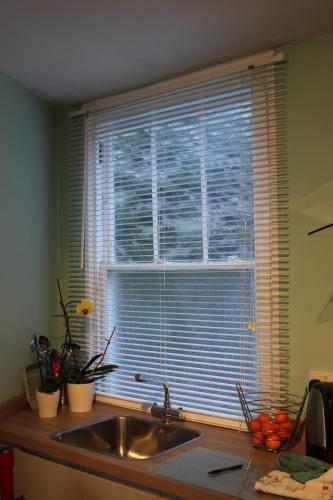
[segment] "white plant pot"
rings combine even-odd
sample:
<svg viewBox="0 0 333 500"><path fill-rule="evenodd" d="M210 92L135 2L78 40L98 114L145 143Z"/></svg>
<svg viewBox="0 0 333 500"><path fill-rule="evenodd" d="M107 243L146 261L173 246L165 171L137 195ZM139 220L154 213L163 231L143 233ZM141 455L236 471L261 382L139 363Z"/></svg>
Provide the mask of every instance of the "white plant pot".
<svg viewBox="0 0 333 500"><path fill-rule="evenodd" d="M60 390L58 389L57 391L49 393L41 392L40 390L36 390L36 398L38 409L39 416L43 418L49 418L57 416L58 407L60 395Z"/></svg>
<svg viewBox="0 0 333 500"><path fill-rule="evenodd" d="M92 409L94 392L94 388L95 382L78 384L72 383L67 383L67 393L68 397L69 409L72 412L87 412Z"/></svg>

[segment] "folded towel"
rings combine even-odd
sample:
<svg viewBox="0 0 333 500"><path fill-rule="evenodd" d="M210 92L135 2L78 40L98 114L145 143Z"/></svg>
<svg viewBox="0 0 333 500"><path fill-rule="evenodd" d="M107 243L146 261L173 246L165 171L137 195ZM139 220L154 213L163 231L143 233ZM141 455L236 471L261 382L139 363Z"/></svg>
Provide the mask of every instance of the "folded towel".
<svg viewBox="0 0 333 500"><path fill-rule="evenodd" d="M279 495L285 498L294 498L310 500L333 500L333 468L319 477L319 478L308 481L304 484L291 478L288 473L277 470L272 471L255 483L255 489L267 493Z"/></svg>
<svg viewBox="0 0 333 500"><path fill-rule="evenodd" d="M329 469L329 464L323 461L307 456L299 455L288 453L283 452L278 456L277 463L277 469L281 471L286 472L290 474L291 478L302 483L305 483L310 480L315 479L319 477L325 472Z"/></svg>

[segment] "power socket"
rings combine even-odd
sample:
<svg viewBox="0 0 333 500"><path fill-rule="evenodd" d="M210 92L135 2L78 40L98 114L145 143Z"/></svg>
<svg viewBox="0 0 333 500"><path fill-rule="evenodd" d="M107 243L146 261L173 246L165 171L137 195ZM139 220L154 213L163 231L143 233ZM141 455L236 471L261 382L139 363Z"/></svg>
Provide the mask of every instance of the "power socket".
<svg viewBox="0 0 333 500"><path fill-rule="evenodd" d="M333 382L333 372L328 372L313 370L312 369L309 373L309 380L317 379L323 382Z"/></svg>

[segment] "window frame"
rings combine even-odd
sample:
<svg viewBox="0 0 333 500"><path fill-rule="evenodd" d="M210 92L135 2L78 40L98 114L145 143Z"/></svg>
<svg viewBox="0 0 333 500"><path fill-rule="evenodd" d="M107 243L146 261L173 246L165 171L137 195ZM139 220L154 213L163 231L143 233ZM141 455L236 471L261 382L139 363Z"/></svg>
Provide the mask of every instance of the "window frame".
<svg viewBox="0 0 333 500"><path fill-rule="evenodd" d="M168 270L181 269L220 269L228 270L235 269L250 269L256 272L257 266L257 261L242 260L229 262L228 261L222 262L191 263L191 265L183 263L170 263L166 264L158 262L141 264L137 263L133 264L110 264L114 258L112 255L107 266L102 265L99 269L100 277L100 289L106 289L107 279L107 274L109 270L119 270L140 269L155 270L160 266ZM235 421L219 417L215 417L194 412L186 412L186 418L199 422L209 423L235 428L241 428L243 424L238 421L235 426ZM116 397L106 397L98 395L97 400L126 407L149 411L141 401L137 403L129 400ZM257 229L255 223L255 240L257 246ZM259 321L258 314L261 314L257 309L257 321ZM112 186L113 177L109 181ZM156 259L156 251L154 247L154 255ZM116 247L112 244L112 251ZM112 216L110 222L112 225ZM253 167L255 169L255 161Z"/></svg>

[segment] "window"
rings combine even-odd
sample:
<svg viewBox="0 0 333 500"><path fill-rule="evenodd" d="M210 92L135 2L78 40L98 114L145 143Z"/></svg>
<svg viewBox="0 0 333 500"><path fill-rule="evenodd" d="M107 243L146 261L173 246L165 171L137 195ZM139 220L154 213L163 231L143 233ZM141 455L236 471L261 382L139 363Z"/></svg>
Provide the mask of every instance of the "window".
<svg viewBox="0 0 333 500"><path fill-rule="evenodd" d="M139 384L134 381L134 373L139 373L169 381L173 403L190 412L236 420L241 415L235 388L237 380L246 388L286 388L288 343L285 310L287 207L285 170L283 150L284 65L269 64L125 103L90 112L87 121L87 155L85 207L85 287L97 305L96 315L90 322L86 339L86 349L93 352L100 350L106 336L116 327L109 361L119 364L120 370L98 383L98 392L103 395L143 402L161 401L162 393L159 383Z"/></svg>

